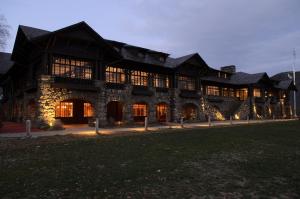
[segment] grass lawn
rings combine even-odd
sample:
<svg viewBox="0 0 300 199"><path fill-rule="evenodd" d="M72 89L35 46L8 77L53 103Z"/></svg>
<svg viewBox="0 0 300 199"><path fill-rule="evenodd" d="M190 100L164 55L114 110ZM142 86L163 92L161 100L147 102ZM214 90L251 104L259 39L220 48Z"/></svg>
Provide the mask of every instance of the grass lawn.
<svg viewBox="0 0 300 199"><path fill-rule="evenodd" d="M163 132L149 133L141 135L113 136L106 136L95 138L72 136L60 136L27 140L0 140L0 198L120 198L251 198L263 198L273 196L280 198L300 198L300 121L291 122L261 124L209 129L171 130Z"/></svg>

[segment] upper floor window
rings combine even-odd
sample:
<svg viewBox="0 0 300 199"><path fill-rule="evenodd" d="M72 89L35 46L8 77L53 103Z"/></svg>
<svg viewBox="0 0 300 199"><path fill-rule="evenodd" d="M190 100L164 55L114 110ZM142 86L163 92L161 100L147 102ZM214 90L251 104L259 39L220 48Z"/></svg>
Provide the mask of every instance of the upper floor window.
<svg viewBox="0 0 300 199"><path fill-rule="evenodd" d="M206 94L209 95L219 96L220 94L220 92L219 87L215 86L207 86Z"/></svg>
<svg viewBox="0 0 300 199"><path fill-rule="evenodd" d="M154 87L163 88L169 88L169 77L167 75L159 74L154 74Z"/></svg>
<svg viewBox="0 0 300 199"><path fill-rule="evenodd" d="M179 82L178 80L179 86L180 89L191 90L195 90L196 88L196 82L195 78L184 76L179 76Z"/></svg>
<svg viewBox="0 0 300 199"><path fill-rule="evenodd" d="M244 89L238 89L236 93L236 97L240 99L241 100L246 100L248 96L248 89L246 88L242 88Z"/></svg>
<svg viewBox="0 0 300 199"><path fill-rule="evenodd" d="M106 82L115 83L125 83L125 74L124 69L123 69L109 66L107 67L106 68Z"/></svg>
<svg viewBox="0 0 300 199"><path fill-rule="evenodd" d="M147 72L139 71L132 71L131 74L131 81L133 85L144 86L148 86L148 74Z"/></svg>
<svg viewBox="0 0 300 199"><path fill-rule="evenodd" d="M222 88L222 95L226 97L234 97L234 89L230 88Z"/></svg>
<svg viewBox="0 0 300 199"><path fill-rule="evenodd" d="M261 90L257 88L254 88L253 91L253 96L256 97L261 97Z"/></svg>
<svg viewBox="0 0 300 199"><path fill-rule="evenodd" d="M92 72L93 64L92 62L79 59L67 58L54 56L53 59L52 70L52 74L57 76L73 78L84 79L92 79Z"/></svg>

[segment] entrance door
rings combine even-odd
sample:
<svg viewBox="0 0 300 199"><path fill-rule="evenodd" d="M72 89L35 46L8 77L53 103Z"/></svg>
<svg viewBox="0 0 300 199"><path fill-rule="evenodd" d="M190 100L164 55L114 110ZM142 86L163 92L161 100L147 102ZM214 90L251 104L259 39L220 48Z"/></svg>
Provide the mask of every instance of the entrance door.
<svg viewBox="0 0 300 199"><path fill-rule="evenodd" d="M191 104L185 104L183 107L183 116L185 120L193 120L197 119L197 107L195 105Z"/></svg>
<svg viewBox="0 0 300 199"><path fill-rule="evenodd" d="M121 102L116 101L112 101L107 104L107 118L109 122L114 122L112 123L122 121L123 115L123 107Z"/></svg>

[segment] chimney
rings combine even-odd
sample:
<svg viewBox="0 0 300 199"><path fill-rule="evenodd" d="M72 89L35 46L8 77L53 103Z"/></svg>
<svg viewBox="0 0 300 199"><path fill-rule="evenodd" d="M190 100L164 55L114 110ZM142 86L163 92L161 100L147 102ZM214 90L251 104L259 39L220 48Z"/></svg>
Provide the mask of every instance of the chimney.
<svg viewBox="0 0 300 199"><path fill-rule="evenodd" d="M236 71L236 66L234 65L230 65L228 66L224 66L220 68L222 70L220 71L231 73L235 73Z"/></svg>

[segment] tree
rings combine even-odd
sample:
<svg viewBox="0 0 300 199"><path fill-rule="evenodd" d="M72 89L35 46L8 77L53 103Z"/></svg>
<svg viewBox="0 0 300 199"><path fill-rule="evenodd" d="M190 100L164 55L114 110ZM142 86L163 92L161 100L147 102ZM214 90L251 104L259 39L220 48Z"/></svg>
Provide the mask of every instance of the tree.
<svg viewBox="0 0 300 199"><path fill-rule="evenodd" d="M0 15L0 49L4 50L7 44L7 41L10 35L10 30L9 32L10 27L7 23L6 18L2 15Z"/></svg>

